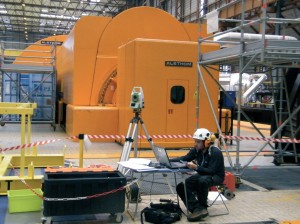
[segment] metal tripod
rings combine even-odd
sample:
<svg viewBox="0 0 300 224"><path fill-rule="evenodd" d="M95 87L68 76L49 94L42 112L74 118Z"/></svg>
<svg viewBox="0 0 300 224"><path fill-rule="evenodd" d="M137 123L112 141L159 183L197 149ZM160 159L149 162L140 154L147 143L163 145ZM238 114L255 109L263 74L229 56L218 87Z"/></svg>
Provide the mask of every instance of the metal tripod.
<svg viewBox="0 0 300 224"><path fill-rule="evenodd" d="M150 143L151 149L153 148L153 144L152 139L149 135L144 123L140 116L141 110L142 109L135 109L134 111L135 115L130 122L130 123L125 140L122 153L120 160L121 161L127 161L129 158L132 145L133 141L134 143L134 158L138 157L137 156L138 140L138 124L140 123L144 131L148 141ZM124 168L120 168L118 165L118 170L123 173L124 173Z"/></svg>
<svg viewBox="0 0 300 224"><path fill-rule="evenodd" d="M134 158L138 157L137 156L138 141L138 123L140 123L144 131L152 150L153 150L153 142L151 137L150 137L143 121L140 117L141 109L135 109L134 111L135 115L133 119L130 122L130 123L126 137L120 161L127 161L129 158L132 145L133 141L134 143ZM169 187L170 191L174 194L171 184L167 178L167 174L162 173L164 174L162 174ZM118 171L119 171L125 175L128 173L124 171L126 169L122 166L118 165ZM138 192L138 197L136 198L139 198L139 194Z"/></svg>

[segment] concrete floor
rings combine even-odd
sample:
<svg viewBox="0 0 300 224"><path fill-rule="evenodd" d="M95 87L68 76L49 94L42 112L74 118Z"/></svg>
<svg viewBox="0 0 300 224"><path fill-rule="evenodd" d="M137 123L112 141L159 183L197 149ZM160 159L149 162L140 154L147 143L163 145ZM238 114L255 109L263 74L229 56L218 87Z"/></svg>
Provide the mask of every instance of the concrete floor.
<svg viewBox="0 0 300 224"><path fill-rule="evenodd" d="M235 152L231 152L236 149L236 143L234 140L232 145L226 144L230 153L229 156L225 156L225 165L228 170L234 173L237 171L231 167L242 167L246 165L245 169L238 170L238 173L242 179L242 183L238 189L234 192L236 196L231 200L225 201L230 211L229 215L213 216L215 214L224 212L222 205L215 205L209 209L210 215L203 223L279 223L288 220L300 220L300 181L297 181L300 174L300 167L293 164L285 164L281 166L276 166L272 163L273 159L269 152L263 152L254 157L253 152L259 149L266 143L258 141L241 141L240 146L241 154L237 157ZM38 146L39 154L58 153L65 151L65 155L66 162L71 163L77 167L79 162L78 156L79 152L79 146L78 142L70 140L64 131L58 127L55 132L49 124L32 124L31 142L54 139L58 139L54 143ZM95 164L104 164L116 168L123 149L122 146L116 143L91 143L84 151L84 165L85 167ZM133 219L131 215L135 208L130 202L128 209L126 205L122 223L140 223L140 211L145 207L149 206L150 202L157 202L161 198L166 198L176 200L176 196L171 194L169 189L165 183L156 186L151 195L147 193L143 194L141 203L139 203L137 216ZM35 223L42 223L42 212L16 213L8 213L6 203L2 195L0 199L0 223L10 224ZM3 148L15 146L20 144L20 126L17 124L7 124L0 128L0 147ZM87 220L62 222L58 221L53 223L109 223L109 214L98 214L91 217L84 217ZM258 134L246 122L242 122L241 129L241 136L257 136ZM138 151L138 157L154 159L152 151L148 150ZM187 150L169 150L169 154L171 157L185 154ZM269 136L269 126L260 125L266 136ZM18 150L6 151L5 154L14 154L19 153ZM187 223L187 219L183 216L180 223ZM268 151L272 148L268 146L262 151ZM46 221L50 222L51 217L48 217ZM236 134L236 125L233 133ZM150 183L144 183L145 186ZM163 193L160 192L163 187Z"/></svg>

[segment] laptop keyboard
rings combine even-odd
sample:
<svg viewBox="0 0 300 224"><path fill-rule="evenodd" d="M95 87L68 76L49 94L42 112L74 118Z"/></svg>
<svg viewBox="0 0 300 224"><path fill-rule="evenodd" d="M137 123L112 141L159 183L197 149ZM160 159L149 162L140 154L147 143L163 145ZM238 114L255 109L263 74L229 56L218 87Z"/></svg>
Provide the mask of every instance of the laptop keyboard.
<svg viewBox="0 0 300 224"><path fill-rule="evenodd" d="M148 165L151 167L158 168L165 168L165 166L157 162L152 162Z"/></svg>
<svg viewBox="0 0 300 224"><path fill-rule="evenodd" d="M171 166L174 167L186 167L186 163L178 162L171 162Z"/></svg>

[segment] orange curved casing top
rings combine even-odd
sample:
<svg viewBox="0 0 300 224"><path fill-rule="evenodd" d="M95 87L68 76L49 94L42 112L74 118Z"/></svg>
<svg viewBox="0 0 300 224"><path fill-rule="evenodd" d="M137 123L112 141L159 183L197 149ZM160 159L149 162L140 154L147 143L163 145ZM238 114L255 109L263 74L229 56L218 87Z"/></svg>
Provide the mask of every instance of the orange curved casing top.
<svg viewBox="0 0 300 224"><path fill-rule="evenodd" d="M117 67L117 56L118 48L132 40L138 38L144 38L166 40L193 41L197 41L197 24L183 24L176 20L173 16L162 10L151 7L137 7L127 10L121 13L114 18L89 16L81 18L76 24L68 39L60 52L59 59L58 70L59 76L63 74L63 82L64 102L75 105L99 105L99 92L105 81L109 76L113 69Z"/></svg>
<svg viewBox="0 0 300 224"><path fill-rule="evenodd" d="M58 63L57 64L58 76L62 78L62 84L63 98L64 102L69 104L86 106L90 105L91 88L94 81L95 66L97 55L97 51L100 37L111 18L107 17L85 16L80 19L75 25L68 38L63 45L60 51L57 59Z"/></svg>
<svg viewBox="0 0 300 224"><path fill-rule="evenodd" d="M108 72L112 66L117 65L117 55L119 47L137 38L142 38L166 40L176 40L189 41L191 40L185 27L172 16L168 13L159 9L151 7L138 7L129 9L121 13L111 20L104 32L99 43L96 66L91 98L90 105L98 105L98 100L99 90L109 74Z"/></svg>

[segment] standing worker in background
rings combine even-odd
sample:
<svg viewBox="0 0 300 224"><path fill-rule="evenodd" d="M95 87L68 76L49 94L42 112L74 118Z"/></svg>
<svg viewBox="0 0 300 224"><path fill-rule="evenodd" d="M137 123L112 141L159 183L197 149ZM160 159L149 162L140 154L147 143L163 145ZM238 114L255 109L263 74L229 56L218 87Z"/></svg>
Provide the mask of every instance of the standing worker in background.
<svg viewBox="0 0 300 224"><path fill-rule="evenodd" d="M222 153L220 149L212 144L214 143L216 137L206 129L200 128L194 133L193 138L195 141L194 147L184 156L176 158L171 159L171 161L187 161L187 167L192 170L197 171L185 180L185 186L182 182L177 185L176 190L181 199L191 213L187 217L188 221L198 221L208 216L207 206L207 200L209 189L209 187L222 184L224 180L225 175L224 158ZM187 201L185 195L185 187L186 189Z"/></svg>

